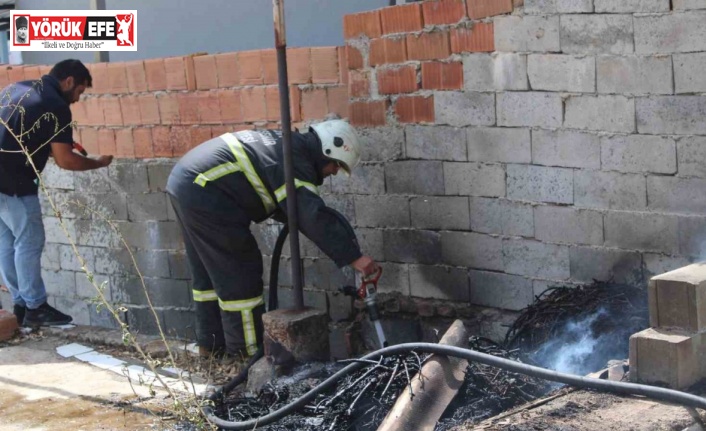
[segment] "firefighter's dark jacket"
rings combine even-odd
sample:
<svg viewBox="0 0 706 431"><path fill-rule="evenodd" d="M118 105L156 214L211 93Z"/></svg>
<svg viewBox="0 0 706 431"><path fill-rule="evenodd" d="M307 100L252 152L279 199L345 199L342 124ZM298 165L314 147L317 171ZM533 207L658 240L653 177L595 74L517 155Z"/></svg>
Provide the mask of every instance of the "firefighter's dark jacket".
<svg viewBox="0 0 706 431"><path fill-rule="evenodd" d="M282 222L286 221L287 203L284 170L282 136L280 131L261 130L253 131L248 130L224 135L205 142L188 152L175 166L168 180L167 191L177 199L182 206L186 205L193 209L216 213L221 217L227 217L228 212L240 209L254 222L259 223L271 217ZM346 220L335 211L327 207L318 194L318 186L323 184L323 168L330 161L323 156L319 139L314 132L304 133L292 132L292 156L298 203L298 221L301 232L318 246L339 267L347 266L362 255L355 234ZM268 210L262 197L253 185L253 176L248 177L253 171L260 180L273 203ZM251 165L250 172L234 153L233 136L237 139L236 145L243 149Z"/></svg>

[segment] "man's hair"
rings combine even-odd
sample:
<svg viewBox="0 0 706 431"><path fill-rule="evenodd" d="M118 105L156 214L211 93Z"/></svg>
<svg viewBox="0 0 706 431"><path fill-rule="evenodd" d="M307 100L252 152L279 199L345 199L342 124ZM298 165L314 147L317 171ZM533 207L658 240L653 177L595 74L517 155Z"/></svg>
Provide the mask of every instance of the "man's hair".
<svg viewBox="0 0 706 431"><path fill-rule="evenodd" d="M90 72L81 61L74 59L67 59L55 64L49 73L50 76L52 76L61 81L69 77L73 77L77 85L85 84L88 87L92 87L92 78Z"/></svg>
<svg viewBox="0 0 706 431"><path fill-rule="evenodd" d="M23 16L20 16L16 18L15 22L15 26L18 30L20 28L24 28L28 27L28 21L27 17Z"/></svg>

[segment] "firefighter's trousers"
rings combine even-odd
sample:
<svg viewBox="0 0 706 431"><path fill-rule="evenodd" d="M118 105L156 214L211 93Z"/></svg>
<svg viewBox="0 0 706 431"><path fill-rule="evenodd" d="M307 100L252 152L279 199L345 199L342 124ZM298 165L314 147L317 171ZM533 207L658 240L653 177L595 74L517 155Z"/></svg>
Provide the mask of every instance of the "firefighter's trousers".
<svg viewBox="0 0 706 431"><path fill-rule="evenodd" d="M262 343L262 315L265 310L263 295L263 267L262 256L257 243L250 230L251 219L237 206L229 207L227 213L221 205L217 212L180 204L176 198L169 195L181 228L193 281L193 292L196 314L196 332L198 345L210 349L220 349L224 347L229 354L241 354L253 355Z"/></svg>

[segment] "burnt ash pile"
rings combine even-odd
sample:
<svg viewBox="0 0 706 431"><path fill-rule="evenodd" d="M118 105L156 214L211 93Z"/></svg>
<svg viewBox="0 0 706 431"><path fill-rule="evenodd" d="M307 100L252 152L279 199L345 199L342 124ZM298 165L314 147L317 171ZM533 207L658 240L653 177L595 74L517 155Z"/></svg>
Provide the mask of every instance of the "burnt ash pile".
<svg viewBox="0 0 706 431"><path fill-rule="evenodd" d="M644 289L623 285L597 282L587 286L551 288L542 293L534 304L524 310L509 330L504 345L479 337L469 337L469 349L505 358L577 374L586 374L603 368L610 359L627 358L629 335L648 327L647 295ZM412 396L410 383L430 354L411 354L406 356L391 356L367 362L365 367L338 382L336 388L318 396L306 407L273 424L260 426L256 429L272 431L289 430L342 430L361 431L376 430L399 396ZM476 363L469 363L463 386L436 426L436 431L445 431L461 425L477 423L514 407L544 396L557 387L550 382ZM335 364L309 364L302 366L292 376L279 379L266 386L256 397L246 397L236 389L216 409L216 414L223 419L237 422L256 418L286 406L347 365L346 360Z"/></svg>
<svg viewBox="0 0 706 431"><path fill-rule="evenodd" d="M258 429L273 431L288 430L342 430L361 431L376 430L396 401L398 396L413 396L410 383L430 355L413 353L407 356L391 356L368 362L366 367L339 381L335 390L320 395L303 409L271 425L258 427ZM515 406L537 398L548 391L548 387L544 381L471 362L467 369L464 383L453 403L447 409L435 429L443 431L461 424L480 421ZM217 416L232 421L243 421L261 416L278 409L295 400L346 364L342 364L337 368L323 366L318 374L299 380L289 378L267 385L256 398L246 398L233 393L216 409ZM517 360L516 352L508 352L492 341L471 336L469 343L469 348L482 352Z"/></svg>
<svg viewBox="0 0 706 431"><path fill-rule="evenodd" d="M604 282L595 282L590 285L575 287L556 287L548 289L538 296L537 301L524 310L508 331L504 345L506 349L523 351L522 359L526 362L563 372L583 375L603 369L610 359L627 359L629 352L629 337L649 326L647 294L644 288Z"/></svg>

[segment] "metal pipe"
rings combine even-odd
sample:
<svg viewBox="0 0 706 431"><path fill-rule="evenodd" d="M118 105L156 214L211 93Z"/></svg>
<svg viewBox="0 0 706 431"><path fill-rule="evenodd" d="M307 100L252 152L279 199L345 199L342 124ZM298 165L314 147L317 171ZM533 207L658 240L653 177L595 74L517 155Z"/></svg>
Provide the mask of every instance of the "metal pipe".
<svg viewBox="0 0 706 431"><path fill-rule="evenodd" d="M96 63L103 62L109 62L109 51L94 51L94 60ZM90 8L93 10L105 10L106 8L105 0L90 0Z"/></svg>
<svg viewBox="0 0 706 431"><path fill-rule="evenodd" d="M285 17L284 12L284 0L273 0L274 27L278 66L279 87L284 163L284 169L287 198L287 215L290 239L291 267L294 292L294 309L299 310L304 309L300 250L298 220L298 209L294 182L291 143L291 120L287 70Z"/></svg>

